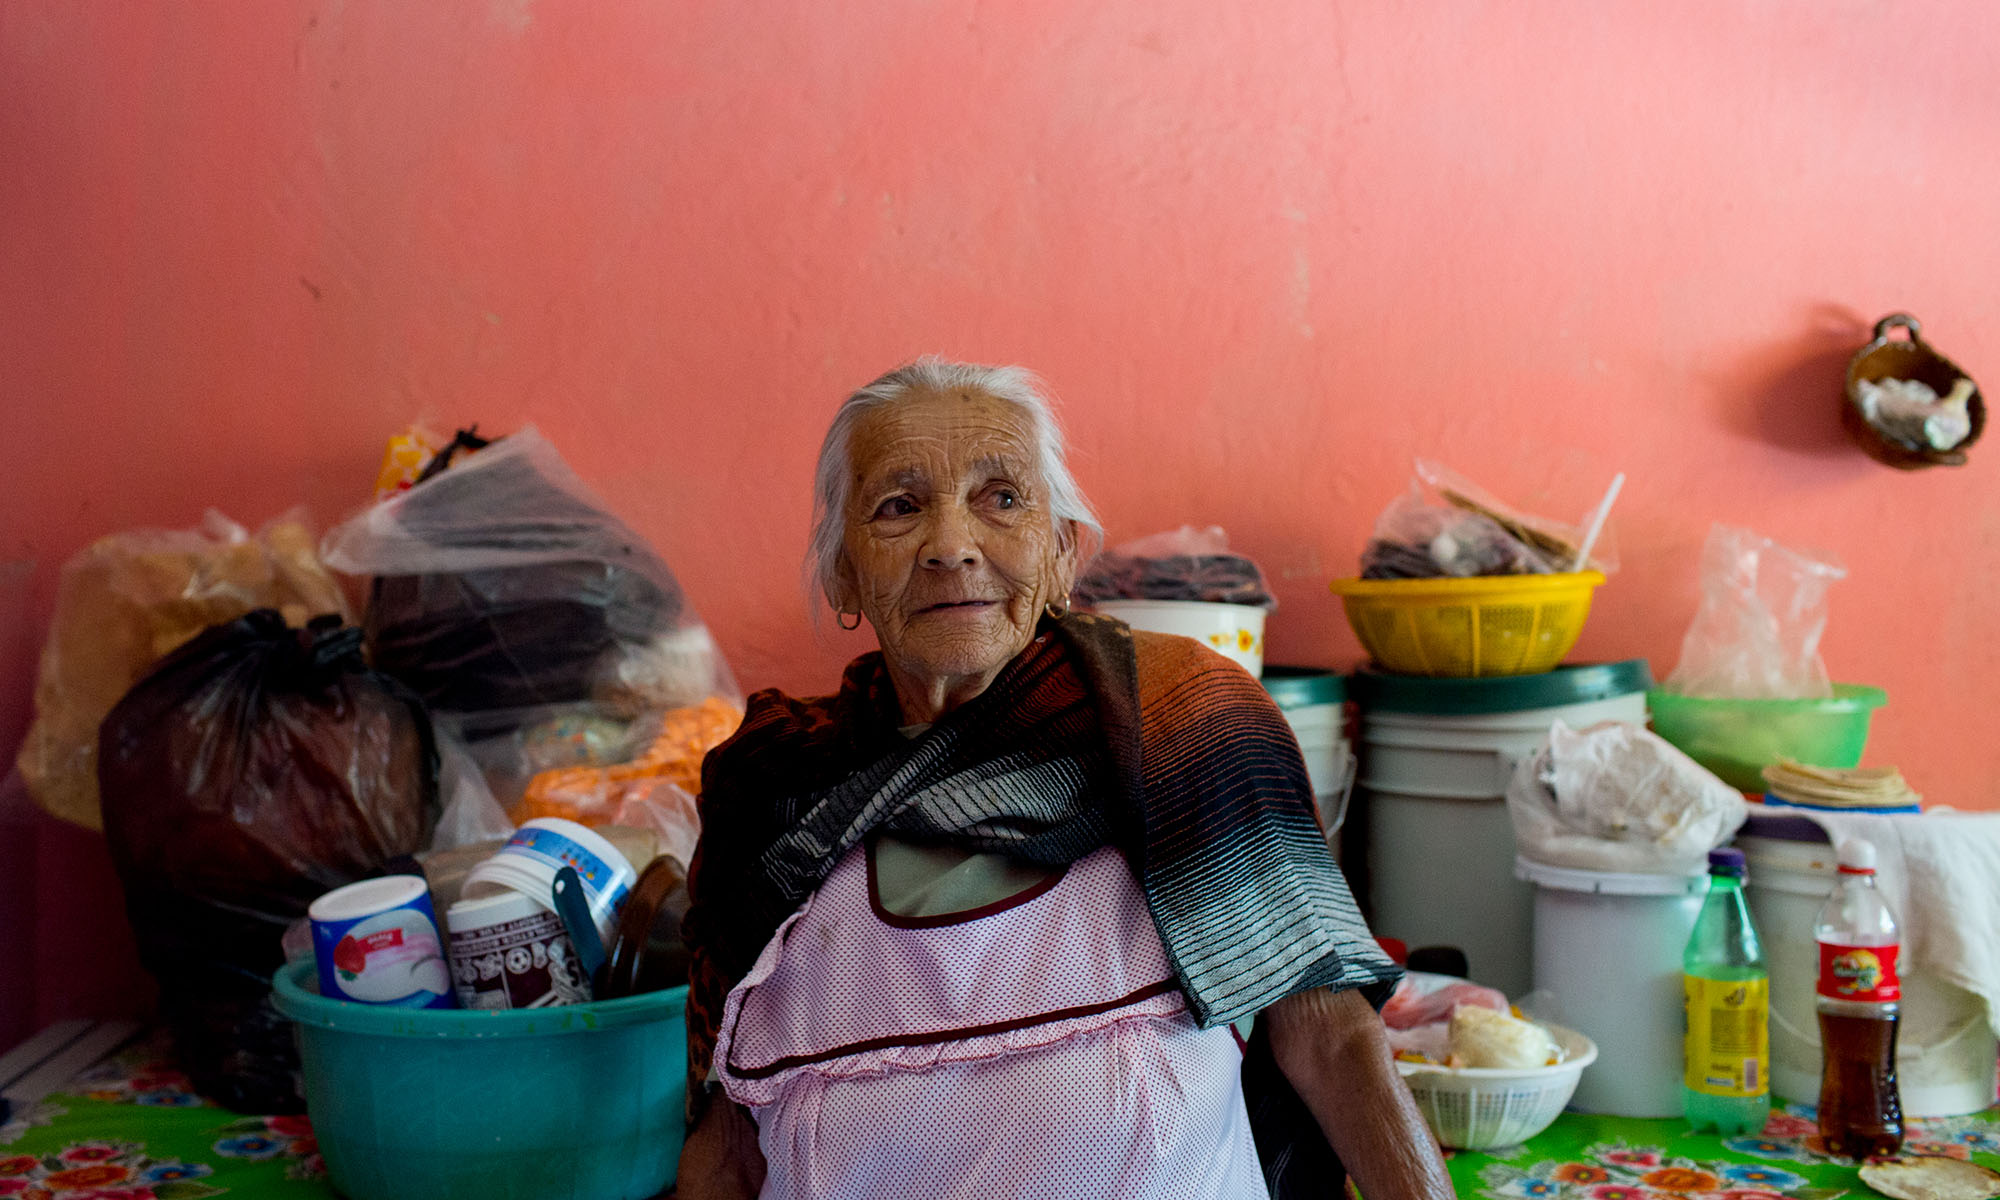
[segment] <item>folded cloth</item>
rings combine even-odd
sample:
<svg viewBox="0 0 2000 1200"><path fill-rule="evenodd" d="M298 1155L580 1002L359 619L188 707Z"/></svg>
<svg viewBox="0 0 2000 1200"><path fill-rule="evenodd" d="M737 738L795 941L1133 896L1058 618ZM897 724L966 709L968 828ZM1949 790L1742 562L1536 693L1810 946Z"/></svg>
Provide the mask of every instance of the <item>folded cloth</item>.
<svg viewBox="0 0 2000 1200"><path fill-rule="evenodd" d="M1742 832L1753 835L1773 820L1808 821L1820 827L1834 846L1853 837L1871 842L1877 850L1878 887L1898 918L1903 956L1910 965L1977 995L1985 1002L1988 1024L2000 1037L2000 813L1964 813L1935 809L1925 813L1880 815L1751 805L1751 819Z"/></svg>

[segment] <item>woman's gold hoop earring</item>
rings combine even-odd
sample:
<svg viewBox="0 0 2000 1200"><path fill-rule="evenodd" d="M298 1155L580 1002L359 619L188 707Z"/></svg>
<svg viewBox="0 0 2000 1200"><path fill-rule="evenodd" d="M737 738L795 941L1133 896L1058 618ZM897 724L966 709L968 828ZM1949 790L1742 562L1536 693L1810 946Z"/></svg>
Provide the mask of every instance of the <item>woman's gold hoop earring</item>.
<svg viewBox="0 0 2000 1200"><path fill-rule="evenodd" d="M858 612L850 613L837 611L836 622L841 629L851 631L858 629L862 621L862 615ZM849 624L846 618L851 615L854 623Z"/></svg>
<svg viewBox="0 0 2000 1200"><path fill-rule="evenodd" d="M1045 605L1045 610L1050 618L1059 620L1068 615L1071 609L1070 595L1066 592L1059 605L1053 602Z"/></svg>

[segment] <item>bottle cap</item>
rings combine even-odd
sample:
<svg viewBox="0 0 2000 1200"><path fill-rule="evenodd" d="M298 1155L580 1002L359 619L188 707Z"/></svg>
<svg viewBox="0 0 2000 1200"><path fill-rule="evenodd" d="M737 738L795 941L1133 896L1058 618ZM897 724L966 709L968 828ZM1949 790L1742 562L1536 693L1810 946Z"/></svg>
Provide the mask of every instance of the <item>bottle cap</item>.
<svg viewBox="0 0 2000 1200"><path fill-rule="evenodd" d="M1742 877L1746 873L1744 852L1732 846L1710 850L1708 857L1710 874L1721 874Z"/></svg>
<svg viewBox="0 0 2000 1200"><path fill-rule="evenodd" d="M1843 873L1858 874L1873 874L1876 869L1877 857L1875 848L1872 843L1861 839L1849 839L1841 841L1837 850L1839 867Z"/></svg>

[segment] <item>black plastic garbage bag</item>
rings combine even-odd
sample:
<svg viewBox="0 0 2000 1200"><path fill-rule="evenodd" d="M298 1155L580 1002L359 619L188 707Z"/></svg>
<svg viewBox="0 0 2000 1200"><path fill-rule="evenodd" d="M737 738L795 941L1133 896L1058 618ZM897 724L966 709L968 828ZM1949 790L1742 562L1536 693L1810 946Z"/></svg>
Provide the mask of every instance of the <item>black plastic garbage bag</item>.
<svg viewBox="0 0 2000 1200"><path fill-rule="evenodd" d="M376 873L387 860L425 848L438 814L436 749L426 708L409 689L366 665L359 630L328 616L293 630L275 610L263 609L206 631L164 660L120 701L100 728L99 779L107 837L143 963L159 982L161 1011L196 1089L232 1110L254 1113L299 1112L296 1051L288 1024L269 1004L270 977L283 962L282 933L320 894Z"/></svg>

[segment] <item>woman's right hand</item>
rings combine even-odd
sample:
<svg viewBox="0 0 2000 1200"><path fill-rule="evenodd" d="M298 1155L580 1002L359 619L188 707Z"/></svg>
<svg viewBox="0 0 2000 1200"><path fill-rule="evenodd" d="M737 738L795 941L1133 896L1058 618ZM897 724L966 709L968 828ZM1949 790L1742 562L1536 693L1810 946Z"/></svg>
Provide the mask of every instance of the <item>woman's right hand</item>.
<svg viewBox="0 0 2000 1200"><path fill-rule="evenodd" d="M679 1162L676 1195L682 1200L754 1200L763 1186L767 1168L758 1143L757 1127L744 1109L718 1094L688 1135Z"/></svg>

